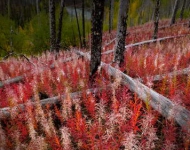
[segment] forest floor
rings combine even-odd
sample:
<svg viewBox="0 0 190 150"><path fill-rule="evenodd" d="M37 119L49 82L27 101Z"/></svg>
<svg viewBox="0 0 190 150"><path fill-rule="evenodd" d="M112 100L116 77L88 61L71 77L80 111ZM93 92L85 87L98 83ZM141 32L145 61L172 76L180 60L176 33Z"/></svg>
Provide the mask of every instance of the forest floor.
<svg viewBox="0 0 190 150"><path fill-rule="evenodd" d="M23 58L10 58L0 63L0 149L13 150L11 149L44 150L48 149L57 150L162 150L188 150L190 146L190 78L189 74L190 70L190 30L186 24L187 20L179 21L174 26L168 26L168 20L161 20L157 41L152 41L153 27L153 22L134 27L128 29L128 35L126 39L125 62L121 68L115 68L111 63L113 59L114 51L113 52L116 33L114 30L111 34L105 32L103 36L102 57L102 64L96 76L94 87L89 87L89 50L77 48L73 48L69 51L60 51L56 58L54 53L47 52L37 56L32 56L27 59Z"/></svg>

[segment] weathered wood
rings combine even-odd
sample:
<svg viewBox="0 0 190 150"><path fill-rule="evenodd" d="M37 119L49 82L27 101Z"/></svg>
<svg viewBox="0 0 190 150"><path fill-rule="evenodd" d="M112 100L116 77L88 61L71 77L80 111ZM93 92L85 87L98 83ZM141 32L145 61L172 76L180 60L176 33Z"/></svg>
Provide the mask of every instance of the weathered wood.
<svg viewBox="0 0 190 150"><path fill-rule="evenodd" d="M23 104L19 104L13 107L8 107L0 108L0 119L9 118L11 115L11 110L24 111L27 105L28 106L34 106L34 107L40 103L42 106L45 105L49 104L52 105L57 104L61 102L61 100L65 100L63 99L67 98L68 94L64 94L60 96L57 96L49 98L43 99L38 102L34 102L34 99L32 99L27 102ZM85 91L80 91L72 93L69 94L70 98L74 100L74 99L78 99L78 98L82 97L82 95L84 92L88 94L91 93L96 93L104 89L110 88L112 86L110 85L109 85L104 88L102 87L103 88L98 88L88 89Z"/></svg>
<svg viewBox="0 0 190 150"><path fill-rule="evenodd" d="M172 36L166 37L155 39L144 41L132 44L126 45L125 47L126 49L129 48L137 46L139 46L152 43L155 42L159 42L170 39L179 38L184 37L190 34L183 34L185 35ZM101 53L104 54L109 54L114 52L116 50L108 50L108 51Z"/></svg>
<svg viewBox="0 0 190 150"><path fill-rule="evenodd" d="M156 75L153 77L153 81L159 81L167 77L170 78L175 77L173 76L184 75L188 75L190 72L190 68L189 67L187 68L183 68L185 69L178 70L168 73L160 75Z"/></svg>
<svg viewBox="0 0 190 150"><path fill-rule="evenodd" d="M20 76L18 76L14 78L13 78L3 81L0 82L0 88L4 87L6 85L18 82L22 81L24 79L24 75Z"/></svg>
<svg viewBox="0 0 190 150"><path fill-rule="evenodd" d="M107 72L110 76L114 76L116 78L120 77L122 79L121 82L122 84L127 85L130 90L134 92L146 103L150 104L150 106L160 113L160 114L168 119L172 119L176 121L183 129L189 133L190 133L190 111L179 105L174 103L169 99L154 91L153 89L149 88L137 80L135 80L129 76L125 74L119 70L114 68L110 65L103 62L101 62L101 67L107 71ZM90 55L82 52L77 51L77 55L78 54L85 56L86 58L90 59Z"/></svg>

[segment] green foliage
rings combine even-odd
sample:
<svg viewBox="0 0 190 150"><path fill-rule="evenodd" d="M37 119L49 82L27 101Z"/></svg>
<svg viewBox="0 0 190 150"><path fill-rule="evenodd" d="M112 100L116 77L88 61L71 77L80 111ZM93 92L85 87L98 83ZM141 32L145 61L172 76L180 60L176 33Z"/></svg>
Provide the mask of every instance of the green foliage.
<svg viewBox="0 0 190 150"><path fill-rule="evenodd" d="M14 27L14 22L9 19L6 17L0 15L0 56L2 56L6 55L9 50L10 52L11 47L10 49L11 32L11 27Z"/></svg>
<svg viewBox="0 0 190 150"><path fill-rule="evenodd" d="M29 37L28 43L30 43L30 50L31 52L37 54L35 53L40 53L44 51L44 50L48 50L50 45L49 42L49 23L48 14L44 13L46 12L41 12L41 13L33 18L27 26L28 27L24 30L27 30L28 34L30 38Z"/></svg>

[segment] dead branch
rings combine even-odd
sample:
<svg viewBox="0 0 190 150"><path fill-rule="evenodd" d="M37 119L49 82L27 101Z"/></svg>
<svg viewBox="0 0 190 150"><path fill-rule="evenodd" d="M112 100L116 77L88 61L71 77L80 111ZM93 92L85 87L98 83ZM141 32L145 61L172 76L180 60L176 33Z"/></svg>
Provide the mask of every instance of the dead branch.
<svg viewBox="0 0 190 150"><path fill-rule="evenodd" d="M48 104L52 105L57 104L61 102L61 100L65 100L63 99L67 98L68 94L64 94L60 96L57 96L49 98L43 99L38 102L34 102L34 100L32 100L32 99L27 102L23 104L19 104L13 107L5 107L0 109L0 120L5 118L9 118L11 116L11 112L12 110L23 111L25 110L26 106L34 106L34 107L38 105L39 103L43 106ZM106 89L112 86L110 85L109 85L104 88L98 88L88 89L84 92L88 94L93 93L91 94L96 93L104 89ZM69 95L72 100L75 100L81 97L83 93L83 91L79 91L79 92L70 93Z"/></svg>
<svg viewBox="0 0 190 150"><path fill-rule="evenodd" d="M0 84L0 88L4 87L6 85L18 82L22 81L24 78L24 76L17 76L17 77L5 80L6 81L1 81Z"/></svg>
<svg viewBox="0 0 190 150"><path fill-rule="evenodd" d="M125 47L126 49L129 48L137 46L139 46L152 43L156 42L160 42L165 40L177 38L185 37L186 36L190 34L186 34L184 35L172 36L166 37L155 39L144 41L132 44L126 45ZM114 52L114 50L109 50L107 51L102 53L102 55L105 54L109 54Z"/></svg>
<svg viewBox="0 0 190 150"><path fill-rule="evenodd" d="M185 69L178 70L168 73L160 75L156 75L153 77L153 81L159 81L167 77L170 78L175 77L173 76L184 75L188 75L190 72L190 68L189 67L187 68L183 68Z"/></svg>

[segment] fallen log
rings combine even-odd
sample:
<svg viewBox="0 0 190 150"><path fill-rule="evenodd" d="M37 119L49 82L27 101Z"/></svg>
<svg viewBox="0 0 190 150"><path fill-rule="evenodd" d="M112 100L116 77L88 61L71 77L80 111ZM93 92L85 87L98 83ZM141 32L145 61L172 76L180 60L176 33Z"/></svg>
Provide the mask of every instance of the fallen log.
<svg viewBox="0 0 190 150"><path fill-rule="evenodd" d="M24 79L24 75L20 76L18 76L14 78L13 78L3 81L0 82L0 88L5 87L3 86L7 85L18 82L22 81Z"/></svg>
<svg viewBox="0 0 190 150"><path fill-rule="evenodd" d="M149 76L147 77L153 79L150 81L159 81L164 79L165 78L171 78L175 76L184 75L188 75L190 72L190 67L189 67L187 68L186 68L178 70L172 71L172 72L159 75L151 76ZM135 80L142 81L143 81L142 78L138 77L140 78L135 78Z"/></svg>
<svg viewBox="0 0 190 150"><path fill-rule="evenodd" d="M5 85L9 85L10 84L19 82L23 81L26 75L26 74L19 76L9 79L2 81L0 81L0 88L4 87ZM63 63L73 60L73 59L74 58L71 57L67 58L61 62ZM56 68L55 67L55 64L51 64L49 68L52 69Z"/></svg>
<svg viewBox="0 0 190 150"><path fill-rule="evenodd" d="M160 75L157 75L153 76L153 81L159 81L167 77L170 78L174 77L175 76L182 75L186 75L190 73L190 68L189 67L187 68L183 68L185 69L178 70L168 73Z"/></svg>
<svg viewBox="0 0 190 150"><path fill-rule="evenodd" d="M8 107L0 108L0 121L1 119L10 118L11 116L11 111L15 111L13 110L20 111L18 110L23 111L24 111L27 105L28 106L37 106L40 102L41 106L43 106L48 104L52 105L57 104L61 102L61 98L62 99L64 100L66 97L67 99L68 94L64 94L60 96L57 96L49 98L43 99L38 102L34 102L34 99L31 99L27 102L22 104L18 104L18 105L12 107ZM85 91L87 94L92 93L96 93L104 89L106 89L112 86L110 85L109 85L104 88L98 88L88 89ZM79 92L70 93L69 95L71 99L76 99L82 97L83 91L77 91Z"/></svg>
<svg viewBox="0 0 190 150"><path fill-rule="evenodd" d="M134 92L147 104L147 103L151 105L150 106L160 113L160 114L168 119L172 119L176 121L183 129L189 133L190 133L190 111L185 108L184 107L174 103L169 99L154 91L153 89L149 88L137 80L135 80L129 76L125 74L119 70L114 68L110 65L103 62L101 62L101 67L106 70L109 75L114 77L116 78L120 77L122 79L121 82L122 84L127 85L130 90ZM76 51L76 53L85 57L89 59L90 61L90 55L79 51Z"/></svg>
<svg viewBox="0 0 190 150"><path fill-rule="evenodd" d="M170 39L179 38L184 37L190 34L186 34L184 35L172 36L166 37L155 39L144 41L132 44L126 45L125 47L126 49L129 48L137 46L139 46L152 43L155 42L159 42ZM109 50L107 51L102 53L102 55L105 54L109 54L114 52L116 50Z"/></svg>
<svg viewBox="0 0 190 150"><path fill-rule="evenodd" d="M162 29L169 28L173 26L175 26L182 25L182 26L190 24L187 22L185 23L179 23L171 25L166 25L158 27L158 29ZM105 47L113 43L116 39L115 37L114 39L113 39L108 43L107 43L102 47ZM134 32L129 32L132 33Z"/></svg>
<svg viewBox="0 0 190 150"><path fill-rule="evenodd" d="M183 25L181 26L188 25L188 22L185 23L178 23L171 25L159 26L161 27L157 28L162 30L163 29L170 28L174 26Z"/></svg>
<svg viewBox="0 0 190 150"><path fill-rule="evenodd" d="M127 46L124 47L127 48L128 48L136 46L140 46L140 45L152 43L158 41L156 42L161 41L163 41L168 39L177 38L183 37L187 35L188 35L187 33L186 35L182 35L169 37L166 37L153 40L149 40L137 43L127 45ZM20 76L14 78L8 79L4 81L0 81L0 88L4 87L6 85L11 84L13 83L22 81L24 79L24 75ZM109 54L115 51L113 50L108 50L110 51L103 52L102 55L105 54ZM73 58L71 57L63 61L63 63L66 62L73 60ZM50 64L50 69L56 68L55 67L55 66L53 63L51 66Z"/></svg>

